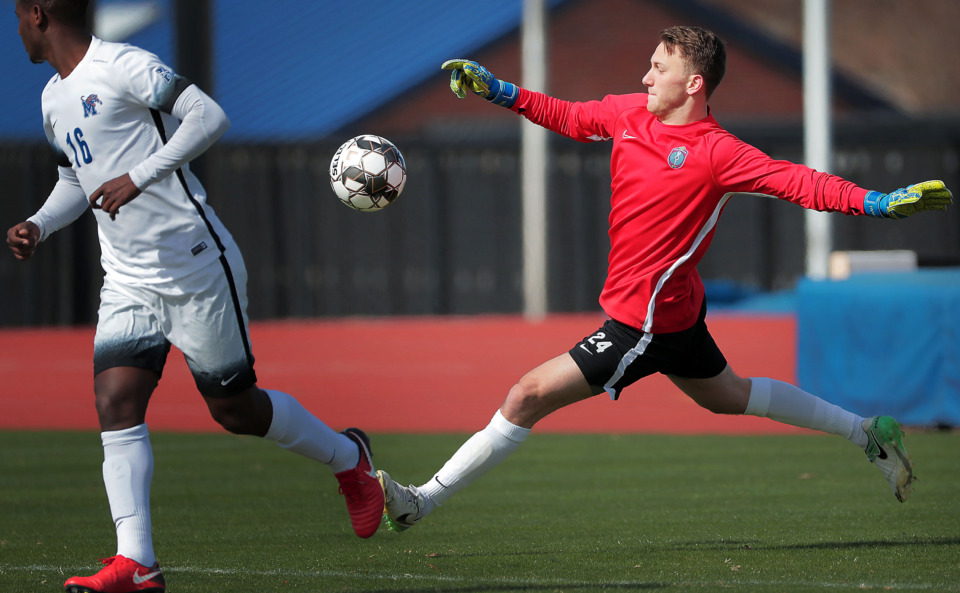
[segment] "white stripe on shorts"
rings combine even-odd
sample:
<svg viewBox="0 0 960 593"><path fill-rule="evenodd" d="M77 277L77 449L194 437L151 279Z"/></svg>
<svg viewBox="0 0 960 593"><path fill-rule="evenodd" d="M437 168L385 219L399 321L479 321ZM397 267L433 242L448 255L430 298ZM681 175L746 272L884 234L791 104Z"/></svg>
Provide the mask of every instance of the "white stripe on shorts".
<svg viewBox="0 0 960 593"><path fill-rule="evenodd" d="M652 340L653 334L644 332L643 336L638 343L621 358L616 371L604 385L604 389L613 401L617 399L617 392L614 387L617 382L623 377L627 368L639 357L643 355L647 347Z"/></svg>

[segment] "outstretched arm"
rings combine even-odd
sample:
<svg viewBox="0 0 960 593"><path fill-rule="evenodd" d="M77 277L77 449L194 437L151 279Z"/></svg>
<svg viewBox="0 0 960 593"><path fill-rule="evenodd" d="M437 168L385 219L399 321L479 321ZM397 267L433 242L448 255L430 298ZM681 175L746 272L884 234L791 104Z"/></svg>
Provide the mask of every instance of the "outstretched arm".
<svg viewBox="0 0 960 593"><path fill-rule="evenodd" d="M473 61L454 58L443 63L442 69L451 70L450 89L460 98L465 97L468 90L495 104L505 107L524 117L533 123L566 137L582 142L606 141L611 139L616 119L624 109L645 104L646 94L637 94L617 96L609 95L601 101L571 102L555 98L542 93L531 91L494 77L487 69Z"/></svg>

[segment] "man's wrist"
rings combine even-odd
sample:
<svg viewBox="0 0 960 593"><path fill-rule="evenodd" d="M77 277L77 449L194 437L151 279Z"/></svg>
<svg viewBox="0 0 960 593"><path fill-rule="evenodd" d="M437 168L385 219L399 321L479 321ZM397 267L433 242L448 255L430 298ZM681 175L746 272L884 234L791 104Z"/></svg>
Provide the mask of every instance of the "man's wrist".
<svg viewBox="0 0 960 593"><path fill-rule="evenodd" d="M38 232L38 243L44 241L46 238L46 234L42 222L39 212L28 218L25 222L31 223L37 228Z"/></svg>
<svg viewBox="0 0 960 593"><path fill-rule="evenodd" d="M880 218L888 218L880 202L888 195L875 191L868 191L864 198L863 208L865 214Z"/></svg>
<svg viewBox="0 0 960 593"><path fill-rule="evenodd" d="M491 92L484 98L493 103L508 108L512 107L518 98L519 88L512 83L496 80L496 88L491 88Z"/></svg>

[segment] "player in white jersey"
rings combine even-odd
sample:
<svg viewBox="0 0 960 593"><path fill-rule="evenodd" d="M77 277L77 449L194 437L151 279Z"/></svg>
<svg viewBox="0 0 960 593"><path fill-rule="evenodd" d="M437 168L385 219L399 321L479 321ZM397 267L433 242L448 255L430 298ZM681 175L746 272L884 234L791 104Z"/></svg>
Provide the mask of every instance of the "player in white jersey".
<svg viewBox="0 0 960 593"><path fill-rule="evenodd" d="M207 203L204 189L187 166L230 127L226 115L212 99L148 52L128 45L104 42L87 32L87 0L16 0L19 32L31 62L47 62L57 71L42 93L43 124L49 142L58 156L59 180L38 213L7 230L7 243L17 259L30 259L39 243L92 208L97 221L105 275L94 347L94 387L104 453L103 477L117 533L117 552L93 577L72 577L64 584L68 592L162 591L166 587L152 545L149 494L154 462L145 418L148 401L160 378L171 343L181 349L213 418L232 433L257 435L331 467L339 481L356 535L369 538L378 528L384 498L372 465L367 436L355 428L336 433L285 393L258 388L247 329L245 268L236 244Z"/></svg>

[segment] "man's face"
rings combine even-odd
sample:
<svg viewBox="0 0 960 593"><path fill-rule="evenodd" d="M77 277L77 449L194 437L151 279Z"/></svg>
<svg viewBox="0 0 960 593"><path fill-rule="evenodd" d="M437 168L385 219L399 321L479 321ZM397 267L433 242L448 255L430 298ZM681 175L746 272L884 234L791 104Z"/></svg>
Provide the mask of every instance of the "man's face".
<svg viewBox="0 0 960 593"><path fill-rule="evenodd" d="M42 47L39 26L38 28L39 16L39 8L35 5L25 5L18 1L15 4L15 13L18 19L18 31L26 51L32 63L43 63L45 60L42 54Z"/></svg>
<svg viewBox="0 0 960 593"><path fill-rule="evenodd" d="M672 54L668 54L662 42L651 57L651 68L643 78L642 82L648 89L649 95L647 109L662 121L665 120L688 100L688 86L691 80L691 76L687 71L686 65L677 50Z"/></svg>

